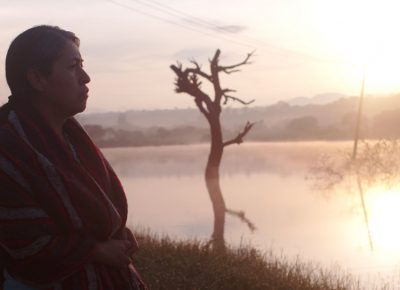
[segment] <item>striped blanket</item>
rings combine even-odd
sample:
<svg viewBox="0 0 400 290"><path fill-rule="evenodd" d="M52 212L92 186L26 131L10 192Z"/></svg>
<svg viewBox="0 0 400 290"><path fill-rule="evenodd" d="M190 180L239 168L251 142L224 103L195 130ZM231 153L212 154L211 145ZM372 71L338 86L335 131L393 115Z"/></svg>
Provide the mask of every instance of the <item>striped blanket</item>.
<svg viewBox="0 0 400 290"><path fill-rule="evenodd" d="M67 142L60 140L38 113L31 109L21 105L12 107L5 105L0 110L0 151L0 252L3 263L8 273L28 285L42 289L67 290L124 290L145 288L132 265L126 268L114 268L106 265L89 263L89 258L96 242L111 239L133 239L132 233L126 228L127 212L127 203L124 191L114 171L98 149L75 119L71 118L65 123L64 130Z"/></svg>

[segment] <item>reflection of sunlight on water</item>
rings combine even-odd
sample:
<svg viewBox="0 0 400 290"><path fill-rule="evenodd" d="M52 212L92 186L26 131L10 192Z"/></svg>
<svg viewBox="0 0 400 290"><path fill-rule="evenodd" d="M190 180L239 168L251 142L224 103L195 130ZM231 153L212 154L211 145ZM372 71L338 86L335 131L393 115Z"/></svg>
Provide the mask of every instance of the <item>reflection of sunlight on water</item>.
<svg viewBox="0 0 400 290"><path fill-rule="evenodd" d="M377 187L367 191L367 200L369 207L370 224L372 237L376 250L386 257L388 259L396 259L400 260L400 230L399 226L400 216L400 192L399 188L390 190L386 190L382 187Z"/></svg>
<svg viewBox="0 0 400 290"><path fill-rule="evenodd" d="M364 284L370 286L369 278L376 283L378 273L387 281L399 281L400 247L400 229L396 228L400 217L400 191L384 191L381 187L366 191L366 200L375 248L374 253L369 250L368 237L363 217L358 193L348 194L349 190L339 190L326 198L312 191L304 178L308 168L319 152L324 151L334 152L338 148L344 148L347 144L337 143L267 143L265 144L250 144L229 148L224 156L221 178L221 184L228 207L237 210L244 210L246 214L256 225L258 229L253 235L239 220L227 216L226 237L231 244L238 245L243 240L262 250L269 250L272 244L277 253L281 251L288 257L299 257L306 262L310 260L328 267L332 264L339 264L346 271L360 277ZM167 234L180 238L208 238L212 229L212 209L204 182L204 161L207 157L208 147L204 145L182 146L108 149L104 151L120 177L128 196L130 225L148 227L154 232ZM366 286L362 289L380 289Z"/></svg>

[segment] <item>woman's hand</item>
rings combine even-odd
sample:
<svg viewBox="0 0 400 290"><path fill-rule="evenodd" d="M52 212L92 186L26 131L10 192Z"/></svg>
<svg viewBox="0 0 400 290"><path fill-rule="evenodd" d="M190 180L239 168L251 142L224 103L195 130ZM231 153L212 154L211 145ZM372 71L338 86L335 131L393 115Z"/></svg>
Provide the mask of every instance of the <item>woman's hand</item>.
<svg viewBox="0 0 400 290"><path fill-rule="evenodd" d="M131 257L133 253L137 251L138 247L136 241L132 242L127 240L108 240L103 242L99 242L95 247L92 260L94 262L116 267L123 267L128 265L131 261Z"/></svg>

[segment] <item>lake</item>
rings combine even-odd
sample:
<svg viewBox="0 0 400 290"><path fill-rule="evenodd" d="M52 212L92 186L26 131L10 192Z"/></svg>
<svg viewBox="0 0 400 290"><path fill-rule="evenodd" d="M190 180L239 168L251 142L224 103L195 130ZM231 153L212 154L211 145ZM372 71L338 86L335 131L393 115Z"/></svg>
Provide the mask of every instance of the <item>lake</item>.
<svg viewBox="0 0 400 290"><path fill-rule="evenodd" d="M228 208L244 211L249 219L255 223L257 230L253 233L237 219L227 215L225 238L231 245L249 244L266 251L272 250L278 255L282 254L290 259L299 257L301 261L318 263L329 268L339 266L344 271L359 276L368 285L370 279L376 282L381 277L397 287L400 281L400 230L396 225L400 218L398 211L400 207L400 194L396 195L396 191L384 192L368 192L366 199L367 207L370 211L370 221L375 250L371 251L358 192L348 187L342 187L328 194L313 190L311 182L306 179L310 168L322 154L340 154L351 149L352 144L348 142L290 142L286 143L245 143L239 146L232 145L225 149L221 167L221 186ZM102 149L121 179L127 194L129 206L129 223L132 227L149 229L153 232L172 236L178 238L193 238L208 239L212 231L213 219L211 204L207 193L203 176L209 149L207 144L200 145Z"/></svg>

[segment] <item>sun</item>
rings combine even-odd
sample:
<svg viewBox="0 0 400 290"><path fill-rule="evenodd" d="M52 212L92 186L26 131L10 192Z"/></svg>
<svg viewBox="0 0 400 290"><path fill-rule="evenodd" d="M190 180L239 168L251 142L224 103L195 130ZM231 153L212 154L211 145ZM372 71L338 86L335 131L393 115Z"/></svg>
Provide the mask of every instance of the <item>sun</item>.
<svg viewBox="0 0 400 290"><path fill-rule="evenodd" d="M400 217L400 189L387 191L378 188L368 192L368 207L369 219L371 234L375 249L381 252L387 252L396 257L400 256L400 229L399 225Z"/></svg>
<svg viewBox="0 0 400 290"><path fill-rule="evenodd" d="M318 21L321 39L334 58L348 65L348 72L349 78L353 79L353 84L360 83L360 77L365 66L367 79L366 86L366 93L373 94L395 93L400 91L400 40L398 28L400 27L400 18L396 15L400 9L400 1L390 0L373 1L371 0L338 0L334 1L322 1L317 11L320 15Z"/></svg>

